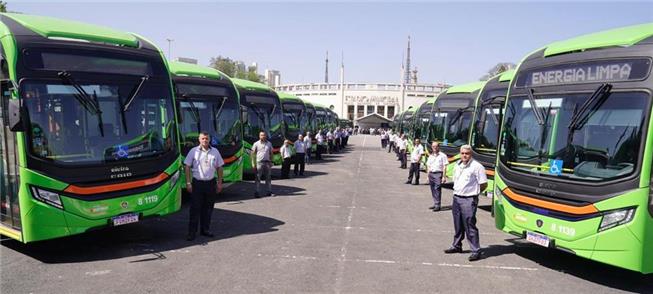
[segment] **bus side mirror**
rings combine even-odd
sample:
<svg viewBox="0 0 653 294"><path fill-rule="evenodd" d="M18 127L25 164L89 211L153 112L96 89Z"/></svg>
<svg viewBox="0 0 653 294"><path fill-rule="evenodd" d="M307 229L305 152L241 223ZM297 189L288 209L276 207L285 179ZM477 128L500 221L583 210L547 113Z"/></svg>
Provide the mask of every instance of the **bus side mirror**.
<svg viewBox="0 0 653 294"><path fill-rule="evenodd" d="M244 124L248 122L248 111L246 106L242 106L242 104L240 109L241 111L241 120L243 124Z"/></svg>
<svg viewBox="0 0 653 294"><path fill-rule="evenodd" d="M14 90L15 92L15 84L10 80L6 79L0 81L1 98L3 105L3 116L5 119L4 123L8 126L11 131L14 132L24 131L24 125L22 121L23 114L22 107L22 99L12 99L11 95Z"/></svg>

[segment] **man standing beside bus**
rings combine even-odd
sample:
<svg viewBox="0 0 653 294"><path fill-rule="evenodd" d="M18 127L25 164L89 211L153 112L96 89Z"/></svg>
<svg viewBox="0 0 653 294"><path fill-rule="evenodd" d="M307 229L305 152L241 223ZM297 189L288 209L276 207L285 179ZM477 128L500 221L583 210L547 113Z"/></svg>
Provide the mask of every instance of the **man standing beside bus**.
<svg viewBox="0 0 653 294"><path fill-rule="evenodd" d="M216 196L222 191L223 169L224 162L218 150L210 145L209 134L205 132L201 132L198 138L200 145L191 149L184 160L184 167L185 171L187 192L191 195L191 205L189 215L189 228L187 240L191 241L195 239L198 228L198 223L200 226L200 234L204 236L211 237L215 236L210 231L210 224Z"/></svg>
<svg viewBox="0 0 653 294"><path fill-rule="evenodd" d="M432 196L434 202L433 206L428 208L435 212L440 211L441 207L441 185L446 182L446 177L445 173L448 162L447 155L440 151L440 147L438 142L434 142L431 144L432 152L428 157L427 164L427 173Z"/></svg>
<svg viewBox="0 0 653 294"><path fill-rule="evenodd" d="M305 168L305 158L306 148L304 144L304 139L302 135L299 135L297 140L294 143L295 152L296 152L295 158L294 173L296 177L299 176L303 176Z"/></svg>
<svg viewBox="0 0 653 294"><path fill-rule="evenodd" d="M271 174L273 151L272 144L267 140L267 136L265 132L261 131L259 134L259 141L255 142L252 147L252 163L253 170L256 175L256 188L255 197L260 199L260 186L261 178L265 177L266 184L268 193L267 196L272 196L271 179Z"/></svg>
<svg viewBox="0 0 653 294"><path fill-rule="evenodd" d="M292 162L293 154L292 148L289 140L286 139L280 149L280 153L282 157L281 178L284 179L288 179L289 177L290 167Z"/></svg>
<svg viewBox="0 0 653 294"><path fill-rule="evenodd" d="M456 163L454 171L454 197L452 207L452 212L454 220L455 232L453 244L449 249L443 251L448 254L462 252L462 240L467 237L472 253L469 257L469 261L475 261L480 259L481 255L479 237L479 232L476 226L476 211L478 206L479 194L487 188L487 178L485 172L485 168L478 162L472 158L471 153L472 149L470 145L464 145L460 147L460 160Z"/></svg>
<svg viewBox="0 0 653 294"><path fill-rule="evenodd" d="M322 133L324 132L321 130L319 130L316 135L316 144L317 142L316 151L316 160L322 160L322 154L324 147L324 136Z"/></svg>
<svg viewBox="0 0 653 294"><path fill-rule="evenodd" d="M398 144L399 154L399 158L401 161L401 165L399 166L403 169L407 169L407 160L406 156L407 140L405 134L402 134L400 139L399 140Z"/></svg>
<svg viewBox="0 0 653 294"><path fill-rule="evenodd" d="M420 163L423 153L424 155L424 150L419 138L415 138L413 148L410 156L411 162L411 166L409 171L409 175L406 184L411 184L414 176L415 178L415 183L412 185L419 185L420 171Z"/></svg>
<svg viewBox="0 0 653 294"><path fill-rule="evenodd" d="M306 149L306 153L305 160L306 164L310 164L309 163L311 156L312 141L310 132L307 132L305 137L304 140L304 145Z"/></svg>

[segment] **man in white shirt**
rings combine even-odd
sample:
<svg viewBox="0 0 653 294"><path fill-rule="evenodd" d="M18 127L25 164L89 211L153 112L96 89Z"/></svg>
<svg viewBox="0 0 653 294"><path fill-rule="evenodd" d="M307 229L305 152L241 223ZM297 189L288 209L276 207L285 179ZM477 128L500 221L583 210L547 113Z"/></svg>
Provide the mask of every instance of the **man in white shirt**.
<svg viewBox="0 0 653 294"><path fill-rule="evenodd" d="M431 144L432 152L428 157L427 164L427 172L431 191L434 202L433 206L428 208L435 212L440 211L441 207L441 185L446 182L446 165L448 164L448 160L447 155L440 151L440 147L438 142L434 142Z"/></svg>
<svg viewBox="0 0 653 294"><path fill-rule="evenodd" d="M295 159L294 172L295 176L303 176L305 168L305 159L306 149L304 143L304 139L302 135L299 135L297 140L294 143L295 153L296 151Z"/></svg>
<svg viewBox="0 0 653 294"><path fill-rule="evenodd" d="M218 150L210 145L209 134L205 132L201 132L199 136L199 145L191 149L184 160L184 165L187 191L191 196L191 205L189 215L189 228L187 240L191 241L195 239L198 228L198 223L200 226L200 234L204 236L211 237L215 236L210 231L211 216L214 208L215 199L218 193L222 191L223 169L224 162Z"/></svg>
<svg viewBox="0 0 653 294"><path fill-rule="evenodd" d="M311 157L312 149L312 142L311 133L309 132L307 132L305 137L304 138L304 144L306 149L306 153L305 160L306 164L310 164L309 163Z"/></svg>
<svg viewBox="0 0 653 294"><path fill-rule="evenodd" d="M289 140L286 139L280 149L280 153L282 157L281 178L284 179L288 179L289 177L290 167L292 162L293 156L293 152L292 147Z"/></svg>
<svg viewBox="0 0 653 294"><path fill-rule="evenodd" d="M252 160L251 164L256 175L256 188L255 197L260 199L260 183L262 178L265 177L268 192L267 195L272 197L271 180L271 174L273 150L272 144L267 140L267 136L265 132L261 131L259 134L259 140L252 145L252 151L251 156Z"/></svg>
<svg viewBox="0 0 653 294"><path fill-rule="evenodd" d="M419 138L415 138L413 147L410 156L411 164L409 172L408 181L407 179L406 184L411 184L414 176L415 178L415 183L412 185L419 185L420 171L420 164L421 158L424 153L424 150Z"/></svg>
<svg viewBox="0 0 653 294"><path fill-rule="evenodd" d="M456 164L454 171L454 197L452 207L452 212L454 220L455 232L453 246L443 252L448 253L462 253L462 240L467 237L472 253L469 257L469 261L475 261L480 259L481 255L479 237L479 232L476 226L476 213L479 199L478 195L487 188L487 180L484 167L478 162L471 157L471 145L463 145L460 149L460 159Z"/></svg>
<svg viewBox="0 0 653 294"><path fill-rule="evenodd" d="M388 133L388 153L389 153L394 149L395 141L395 134L391 131L393 130L389 130Z"/></svg>
<svg viewBox="0 0 653 294"><path fill-rule="evenodd" d="M327 152L330 154L333 153L334 143L334 135L332 131L330 130L329 130L326 135L327 140L328 144L328 148Z"/></svg>
<svg viewBox="0 0 653 294"><path fill-rule="evenodd" d="M341 143L341 138L342 134L340 129L338 128L337 127L333 134L334 136L334 148L335 152L339 152L340 151Z"/></svg>
<svg viewBox="0 0 653 294"><path fill-rule="evenodd" d="M316 144L317 142L316 151L316 159L318 160L322 160L322 154L324 146L324 135L322 134L322 130L319 130L316 135Z"/></svg>
<svg viewBox="0 0 653 294"><path fill-rule="evenodd" d="M406 154L407 142L406 135L402 134L398 144L399 152L399 157L401 161L401 163L400 168L405 169L407 168L407 161Z"/></svg>

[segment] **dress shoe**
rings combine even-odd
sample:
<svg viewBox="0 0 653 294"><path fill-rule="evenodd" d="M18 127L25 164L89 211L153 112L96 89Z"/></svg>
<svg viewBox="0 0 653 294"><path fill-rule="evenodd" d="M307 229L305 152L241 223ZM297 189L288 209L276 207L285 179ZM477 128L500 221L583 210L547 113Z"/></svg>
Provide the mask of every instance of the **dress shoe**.
<svg viewBox="0 0 653 294"><path fill-rule="evenodd" d="M439 207L435 207L431 210L434 212L442 211L441 210L441 208Z"/></svg>
<svg viewBox="0 0 653 294"><path fill-rule="evenodd" d="M271 196L272 197L276 196L274 193L270 192L266 195L268 196Z"/></svg>
<svg viewBox="0 0 653 294"><path fill-rule="evenodd" d="M417 182L412 185L419 185L419 183Z"/></svg>
<svg viewBox="0 0 653 294"><path fill-rule="evenodd" d="M468 259L470 261L476 261L481 259L482 255L483 254L479 251L480 252L475 252L470 255Z"/></svg>
<svg viewBox="0 0 653 294"><path fill-rule="evenodd" d="M195 240L196 236L196 234L194 233L189 233L186 238L187 241L191 241Z"/></svg>
<svg viewBox="0 0 653 294"><path fill-rule="evenodd" d="M436 206L432 206L427 209L432 210L436 208Z"/></svg>
<svg viewBox="0 0 653 294"><path fill-rule="evenodd" d="M444 253L449 254L458 253L462 253L462 249L460 248L450 247L452 248L449 248L445 250L444 249Z"/></svg>
<svg viewBox="0 0 653 294"><path fill-rule="evenodd" d="M211 238L215 237L214 236L214 234L209 231L202 231L200 234L203 236Z"/></svg>
<svg viewBox="0 0 653 294"><path fill-rule="evenodd" d="M411 184L411 181L406 181L405 184Z"/></svg>
<svg viewBox="0 0 653 294"><path fill-rule="evenodd" d="M259 193L257 191L254 195L255 198L260 198L261 197Z"/></svg>

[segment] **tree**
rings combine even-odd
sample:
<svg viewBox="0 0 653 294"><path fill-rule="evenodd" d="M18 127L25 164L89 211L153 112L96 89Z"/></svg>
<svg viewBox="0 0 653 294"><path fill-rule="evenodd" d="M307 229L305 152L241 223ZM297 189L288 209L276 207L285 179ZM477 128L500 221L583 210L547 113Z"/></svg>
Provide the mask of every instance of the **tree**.
<svg viewBox="0 0 653 294"><path fill-rule="evenodd" d="M230 77L235 77L236 70L236 66L234 61L229 58L220 56L216 57L214 57L210 59L210 64L209 66L218 70L222 72Z"/></svg>
<svg viewBox="0 0 653 294"><path fill-rule="evenodd" d="M7 12L6 7L7 9L7 3L4 1L0 1L0 12Z"/></svg>
<svg viewBox="0 0 653 294"><path fill-rule="evenodd" d="M257 82L261 82L260 76L259 76L257 72L257 68L253 66L249 66L251 67L248 67L248 70L246 78L247 79L251 81Z"/></svg>
<svg viewBox="0 0 653 294"><path fill-rule="evenodd" d="M502 62L497 64L490 69L489 69L487 73L480 78L481 81L486 81L490 79L492 77L497 75L501 73L515 68L517 66L513 63L507 62Z"/></svg>

